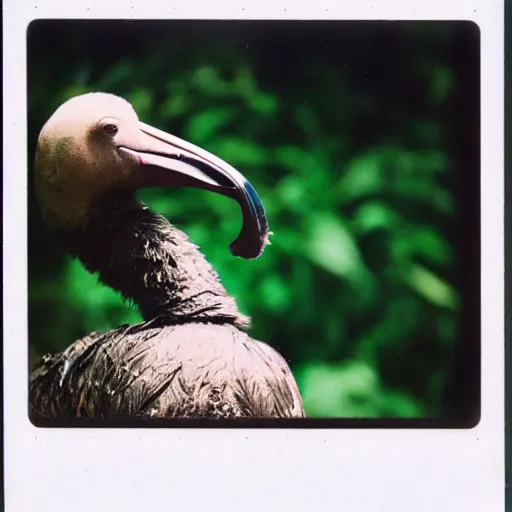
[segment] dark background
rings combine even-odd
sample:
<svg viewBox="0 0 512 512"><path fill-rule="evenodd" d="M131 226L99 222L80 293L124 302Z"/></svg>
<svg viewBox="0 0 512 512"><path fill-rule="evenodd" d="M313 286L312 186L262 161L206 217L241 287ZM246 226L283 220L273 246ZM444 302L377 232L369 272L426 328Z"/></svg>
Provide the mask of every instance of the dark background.
<svg viewBox="0 0 512 512"><path fill-rule="evenodd" d="M447 418L464 427L478 422L480 390L479 147L479 31L471 23L282 22L123 22L37 21L28 28L29 162L33 160L38 131L57 106L68 98L89 91L113 92L131 101L142 120L202 146L233 164L252 182L264 202L274 237L261 259L249 262L231 257L228 247L240 228L238 206L226 198L195 190L156 190L144 192L143 197L200 245L243 311L253 317L251 335L276 347L289 361L304 398L307 415L315 417L404 418ZM41 224L33 191L29 186L29 319L31 364L46 352L60 351L77 338L93 330L103 330L140 319L137 313L65 255Z"/></svg>
<svg viewBox="0 0 512 512"><path fill-rule="evenodd" d="M512 259L512 210L509 199L512 195L511 163L512 151L512 133L510 127L512 119L512 94L510 84L512 76L512 65L510 61L510 56L512 52L512 39L510 33L512 22L511 10L512 4L511 0L505 0L505 135L505 362L505 440L506 456L505 460L506 470L506 486L505 495L507 512L512 511L511 475L512 471L512 377L511 373L512 365L512 316L511 312L512 298L512 282L510 274L510 263Z"/></svg>

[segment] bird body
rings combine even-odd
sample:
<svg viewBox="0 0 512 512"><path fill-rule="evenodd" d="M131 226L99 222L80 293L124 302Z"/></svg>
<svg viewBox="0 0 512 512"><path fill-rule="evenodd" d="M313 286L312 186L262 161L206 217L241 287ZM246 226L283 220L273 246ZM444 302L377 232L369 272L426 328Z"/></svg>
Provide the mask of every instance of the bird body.
<svg viewBox="0 0 512 512"><path fill-rule="evenodd" d="M262 206L252 186L229 165L201 149L139 122L129 104L114 96L97 93L75 98L60 107L41 132L36 159L36 188L46 223L73 257L77 257L87 269L138 307L144 319L143 323L103 333L94 333L77 341L60 354L45 356L33 370L30 380L30 405L32 413L45 417L131 418L279 418L304 416L300 393L287 363L273 348L248 336L249 319L238 311L235 300L227 293L214 269L186 235L136 199L135 190L145 186L190 186L209 189L236 199L241 205L244 221L240 235L230 246L234 254L247 258L258 257L268 242L268 227Z"/></svg>
<svg viewBox="0 0 512 512"><path fill-rule="evenodd" d="M285 361L270 346L254 340L234 327L220 324L192 323L177 325L152 326L151 323L134 326L125 326L102 335L95 334L75 343L63 353L45 362L34 371L31 387L32 405L39 414L42 410L52 417L127 418L232 418L299 417L303 415L301 401L292 376Z"/></svg>

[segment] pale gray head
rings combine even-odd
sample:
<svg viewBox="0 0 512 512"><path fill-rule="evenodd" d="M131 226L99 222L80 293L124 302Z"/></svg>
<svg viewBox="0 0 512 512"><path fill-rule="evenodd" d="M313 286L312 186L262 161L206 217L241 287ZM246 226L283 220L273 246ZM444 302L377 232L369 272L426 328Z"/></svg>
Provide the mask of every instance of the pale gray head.
<svg viewBox="0 0 512 512"><path fill-rule="evenodd" d="M268 226L263 206L254 189L240 173L227 163L199 147L141 122L131 105L122 98L106 93L90 93L71 99L59 107L43 127L39 137L35 162L35 187L45 221L51 228L68 230L77 228L85 222L99 200L119 191L131 192L144 187L192 187L206 189L231 197L239 202L243 216L243 225L239 236L231 245L231 252L238 257L251 258L259 256L268 241Z"/></svg>

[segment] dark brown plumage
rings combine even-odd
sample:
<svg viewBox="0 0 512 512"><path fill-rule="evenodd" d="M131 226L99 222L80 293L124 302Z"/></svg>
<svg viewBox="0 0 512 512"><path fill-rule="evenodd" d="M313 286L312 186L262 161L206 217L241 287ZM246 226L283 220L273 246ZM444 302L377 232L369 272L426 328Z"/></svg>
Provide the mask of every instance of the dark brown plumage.
<svg viewBox="0 0 512 512"><path fill-rule="evenodd" d="M118 97L92 93L72 100L55 113L41 133L36 160L36 188L47 223L64 246L104 283L120 292L139 307L144 319L140 325L124 326L106 333L94 333L76 342L61 354L45 356L35 367L30 378L30 406L33 413L43 417L140 418L280 418L305 416L300 395L287 363L273 348L249 337L244 331L250 320L239 312L234 299L228 295L213 268L186 235L135 199L137 188L164 184L198 186L229 195L240 202L245 218L240 238L232 244L232 251L246 257L258 256L267 242L268 230L263 210L253 189L222 161L190 145L178 147L178 155L162 146L162 132L153 131L159 139L157 152L150 152L152 142L141 143L134 126L137 122L131 107ZM101 139L104 117L118 127L113 139ZM164 160L173 175L155 179L163 164L152 155ZM187 155L203 159L191 165ZM175 171L175 161L188 163ZM107 174L105 186L96 185ZM122 159L114 152L124 148ZM206 165L214 159L213 170ZM203 174L193 174L192 166Z"/></svg>

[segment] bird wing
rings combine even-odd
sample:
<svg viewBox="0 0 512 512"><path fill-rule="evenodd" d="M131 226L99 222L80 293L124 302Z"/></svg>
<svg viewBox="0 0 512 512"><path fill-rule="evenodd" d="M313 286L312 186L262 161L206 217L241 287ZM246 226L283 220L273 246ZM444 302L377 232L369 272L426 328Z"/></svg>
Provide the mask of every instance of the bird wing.
<svg viewBox="0 0 512 512"><path fill-rule="evenodd" d="M92 333L87 336L76 341L63 352L56 354L46 354L34 367L29 379L29 407L31 416L54 417L60 416L70 409L76 403L76 399L79 395L80 387L84 383L85 373L80 379L80 371L86 367L88 361L93 358L99 347L101 341L105 335L100 333ZM69 380L75 376L74 385L70 387ZM67 414L71 416L76 416L76 414Z"/></svg>
<svg viewBox="0 0 512 512"><path fill-rule="evenodd" d="M147 329L148 323L126 326L104 333L93 333L76 341L62 353L54 355L46 355L35 367L30 377L29 390L30 413L34 416L51 417L130 418L143 416L146 408L172 381L179 366L175 361L167 361L164 369L154 361L158 356L153 340L158 338L158 330Z"/></svg>

